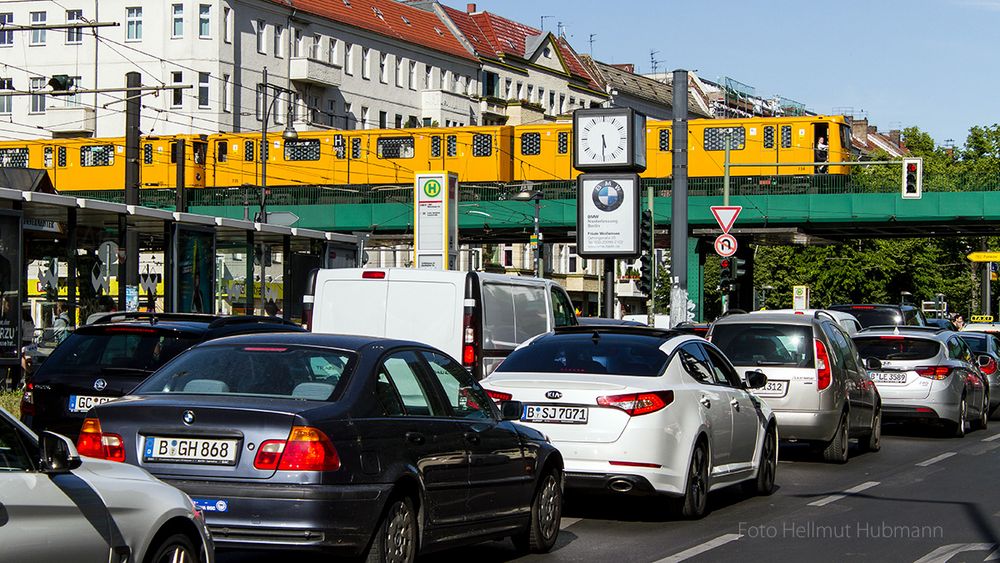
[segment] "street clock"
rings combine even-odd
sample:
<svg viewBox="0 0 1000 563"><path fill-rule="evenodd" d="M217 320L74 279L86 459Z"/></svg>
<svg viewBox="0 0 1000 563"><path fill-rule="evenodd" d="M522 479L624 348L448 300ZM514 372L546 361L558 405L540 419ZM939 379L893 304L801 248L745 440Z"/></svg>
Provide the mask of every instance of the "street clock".
<svg viewBox="0 0 1000 563"><path fill-rule="evenodd" d="M583 171L629 171L640 172L646 169L646 138L645 115L628 108L593 108L591 109L579 109L574 112L574 142L573 146L574 168Z"/></svg>

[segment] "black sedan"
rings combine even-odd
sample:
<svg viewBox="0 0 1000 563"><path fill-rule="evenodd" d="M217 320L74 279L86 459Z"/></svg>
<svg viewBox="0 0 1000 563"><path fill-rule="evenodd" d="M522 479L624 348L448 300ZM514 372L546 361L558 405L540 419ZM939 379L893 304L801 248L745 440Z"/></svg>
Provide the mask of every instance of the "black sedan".
<svg viewBox="0 0 1000 563"><path fill-rule="evenodd" d="M498 408L464 367L437 349L411 342L366 337L290 333L235 336L198 345L165 365L123 399L90 410L78 440L79 453L137 465L188 493L203 510L214 540L219 547L291 547L326 550L343 555L368 554L369 561L412 561L418 553L489 539L511 537L521 550L543 552L552 549L559 531L563 477L561 456L540 432L509 421L520 417L521 404L509 401Z"/></svg>

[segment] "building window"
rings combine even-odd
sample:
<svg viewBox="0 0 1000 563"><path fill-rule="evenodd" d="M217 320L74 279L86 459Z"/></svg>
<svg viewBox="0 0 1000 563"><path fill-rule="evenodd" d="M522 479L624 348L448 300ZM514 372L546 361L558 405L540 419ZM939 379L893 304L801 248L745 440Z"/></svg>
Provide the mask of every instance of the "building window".
<svg viewBox="0 0 1000 563"><path fill-rule="evenodd" d="M266 22L263 20L256 20L254 23L256 38L256 43L257 53L266 54L265 34L266 30Z"/></svg>
<svg viewBox="0 0 1000 563"><path fill-rule="evenodd" d="M339 61L338 45L339 43L336 38L331 37L329 40L329 51L328 49L329 63L332 65L337 65Z"/></svg>
<svg viewBox="0 0 1000 563"><path fill-rule="evenodd" d="M301 57L304 50L304 37L301 30L296 28L290 28L293 40L293 50L292 57Z"/></svg>
<svg viewBox="0 0 1000 563"><path fill-rule="evenodd" d="M527 87L526 91L527 95L526 97L527 101L531 102L533 101L534 91L534 86L529 84Z"/></svg>
<svg viewBox="0 0 1000 563"><path fill-rule="evenodd" d="M511 97L513 86L512 87L513 81L510 79L505 79L504 84L504 91L503 95L505 99L510 99Z"/></svg>
<svg viewBox="0 0 1000 563"><path fill-rule="evenodd" d="M284 49L284 29L282 25L275 24L273 27L273 47L272 51L275 57L283 57Z"/></svg>
<svg viewBox="0 0 1000 563"><path fill-rule="evenodd" d="M78 106L81 102L79 93L75 92L74 93L63 97L65 106L68 107ZM77 90L82 89L82 77L78 76L70 76L69 79L70 86L68 87L72 90Z"/></svg>
<svg viewBox="0 0 1000 563"><path fill-rule="evenodd" d="M370 115L370 108L362 106L361 110L362 118L362 129L367 129L371 128ZM356 156L351 158L357 158Z"/></svg>
<svg viewBox="0 0 1000 563"><path fill-rule="evenodd" d="M142 7L127 7L127 30L126 41L142 41Z"/></svg>
<svg viewBox="0 0 1000 563"><path fill-rule="evenodd" d="M12 114L12 96L9 94L0 94L0 114ZM9 90L13 90L12 79L10 78L0 78L0 91Z"/></svg>
<svg viewBox="0 0 1000 563"><path fill-rule="evenodd" d="M312 43L310 49L310 53L309 57L314 60L320 60L320 50L322 39L318 33L313 35Z"/></svg>
<svg viewBox="0 0 1000 563"><path fill-rule="evenodd" d="M199 4L199 38L211 38L211 26L210 19L211 5L207 4Z"/></svg>
<svg viewBox="0 0 1000 563"><path fill-rule="evenodd" d="M456 76L456 78L453 91L456 93L462 93L464 90L464 83L465 77L461 76Z"/></svg>
<svg viewBox="0 0 1000 563"><path fill-rule="evenodd" d="M43 29L32 29L30 36L30 45L37 46L45 45L46 39L46 29L42 28ZM47 13L43 11L39 12L30 12L30 22L32 26L44 26L47 22Z"/></svg>
<svg viewBox="0 0 1000 563"><path fill-rule="evenodd" d="M506 267L512 267L514 262L513 257L513 248L510 246L506 246L503 248L502 265Z"/></svg>
<svg viewBox="0 0 1000 563"><path fill-rule="evenodd" d="M14 32L11 30L0 31L0 47L11 47L14 43ZM0 28L1 28L8 24L13 24L13 13L0 13Z"/></svg>
<svg viewBox="0 0 1000 563"><path fill-rule="evenodd" d="M745 147L745 127L706 127L704 131L704 151L721 151L725 150L727 137L728 137L730 150L743 150Z"/></svg>
<svg viewBox="0 0 1000 563"><path fill-rule="evenodd" d="M414 61L410 61L409 64L408 85L409 89L414 90L416 89L417 71L417 63Z"/></svg>
<svg viewBox="0 0 1000 563"><path fill-rule="evenodd" d="M403 78L404 68L403 61L400 57L395 57L395 83L397 87L403 87Z"/></svg>
<svg viewBox="0 0 1000 563"><path fill-rule="evenodd" d="M555 92L550 91L549 96L549 114L552 115L556 114L556 104L555 106L556 100L556 96Z"/></svg>
<svg viewBox="0 0 1000 563"><path fill-rule="evenodd" d="M345 42L344 49L344 74L354 76L353 46L351 43Z"/></svg>
<svg viewBox="0 0 1000 563"><path fill-rule="evenodd" d="M400 113L395 115L394 124L394 128L398 129L402 128L403 122L403 117Z"/></svg>
<svg viewBox="0 0 1000 563"><path fill-rule="evenodd" d="M379 57L379 62L380 80L383 84L388 82L388 58L387 54L383 53Z"/></svg>
<svg viewBox="0 0 1000 563"><path fill-rule="evenodd" d="M226 113L230 113L229 102L231 98L230 92L231 82L231 76L228 74L223 74L221 94L221 101L222 111Z"/></svg>
<svg viewBox="0 0 1000 563"><path fill-rule="evenodd" d="M179 38L183 36L184 17L183 14L183 4L172 4L172 38Z"/></svg>
<svg viewBox="0 0 1000 563"><path fill-rule="evenodd" d="M560 115L566 113L566 97L564 94L560 94L559 99L559 113Z"/></svg>
<svg viewBox="0 0 1000 563"><path fill-rule="evenodd" d="M66 30L66 44L82 44L83 28L71 28ZM83 14L82 10L66 10L66 23L78 23L82 21Z"/></svg>
<svg viewBox="0 0 1000 563"><path fill-rule="evenodd" d="M209 105L209 73L200 72L199 75L198 98L199 108L207 108Z"/></svg>
<svg viewBox="0 0 1000 563"><path fill-rule="evenodd" d="M386 111L379 111L379 119L378 124L380 129L385 129L387 126L387 115L388 115Z"/></svg>
<svg viewBox="0 0 1000 563"><path fill-rule="evenodd" d="M523 91L524 93L524 86L522 82L518 81L516 85L516 97L515 99L519 100L523 100L524 98Z"/></svg>
<svg viewBox="0 0 1000 563"><path fill-rule="evenodd" d="M223 8L224 14L224 41L231 44L233 35L233 14L231 9L227 6Z"/></svg>
<svg viewBox="0 0 1000 563"><path fill-rule="evenodd" d="M46 96L43 94L32 94L30 97L30 113L44 113L46 104ZM43 90L46 85L46 79L43 77L34 77L30 79L30 88L33 92Z"/></svg>
<svg viewBox="0 0 1000 563"><path fill-rule="evenodd" d="M179 88L171 89L171 107L177 108L183 106L183 90ZM173 85L180 85L183 81L183 73L180 71L175 71L171 73L171 80Z"/></svg>
<svg viewBox="0 0 1000 563"><path fill-rule="evenodd" d="M534 132L530 132L528 133L522 133L521 138L521 155L540 155L541 142L540 133Z"/></svg>
<svg viewBox="0 0 1000 563"><path fill-rule="evenodd" d="M362 78L366 80L370 80L370 73L371 69L370 64L370 49L366 47L362 47L362 62L361 60L362 67L361 71L362 73Z"/></svg>
<svg viewBox="0 0 1000 563"><path fill-rule="evenodd" d="M568 273L576 273L578 269L578 263L576 251L576 246L570 246L567 248L568 258Z"/></svg>
<svg viewBox="0 0 1000 563"><path fill-rule="evenodd" d="M263 121L263 117L264 109L263 105L265 100L264 99L264 92L265 90L263 84L256 84L255 101L255 116L257 121Z"/></svg>
<svg viewBox="0 0 1000 563"><path fill-rule="evenodd" d="M353 103L345 103L344 108L345 116L345 129L352 129L352 120L355 128L357 126L357 122L353 112Z"/></svg>

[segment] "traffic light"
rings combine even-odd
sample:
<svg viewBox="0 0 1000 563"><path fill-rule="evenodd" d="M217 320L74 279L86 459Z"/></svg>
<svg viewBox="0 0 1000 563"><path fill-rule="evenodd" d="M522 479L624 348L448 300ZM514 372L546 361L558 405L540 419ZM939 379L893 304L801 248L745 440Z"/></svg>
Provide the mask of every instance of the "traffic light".
<svg viewBox="0 0 1000 563"><path fill-rule="evenodd" d="M734 257L731 260L732 267L731 270L732 274L731 277L733 282L737 282L746 272L746 260Z"/></svg>
<svg viewBox="0 0 1000 563"><path fill-rule="evenodd" d="M652 212L648 209L642 212L640 224L640 242L639 246L641 254L647 254L651 255L653 252L653 219Z"/></svg>
<svg viewBox="0 0 1000 563"><path fill-rule="evenodd" d="M645 254L640 257L641 269L639 283L639 291L647 296L652 295L653 285L653 267L652 256L649 254Z"/></svg>
<svg viewBox="0 0 1000 563"><path fill-rule="evenodd" d="M734 280L733 275L734 274L733 267L733 260L729 258L723 258L720 262L720 273L719 288L724 293L728 293L732 288Z"/></svg>
<svg viewBox="0 0 1000 563"><path fill-rule="evenodd" d="M904 158L902 162L902 175L901 194L903 199L920 199L922 196L922 159L918 158Z"/></svg>
<svg viewBox="0 0 1000 563"><path fill-rule="evenodd" d="M53 75L49 80L47 84L56 92L65 92L70 90L74 84L74 80L70 76L63 74L59 74L57 75ZM72 95L68 93L63 93L61 94L52 94L56 96Z"/></svg>

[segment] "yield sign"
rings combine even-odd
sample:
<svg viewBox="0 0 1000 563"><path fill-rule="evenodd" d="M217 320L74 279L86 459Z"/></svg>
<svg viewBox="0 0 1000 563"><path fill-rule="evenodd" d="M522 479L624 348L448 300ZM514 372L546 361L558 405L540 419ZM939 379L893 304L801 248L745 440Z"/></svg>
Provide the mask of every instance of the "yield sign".
<svg viewBox="0 0 1000 563"><path fill-rule="evenodd" d="M728 233L733 226L742 209L742 206L712 206L711 210L717 222L724 233Z"/></svg>

